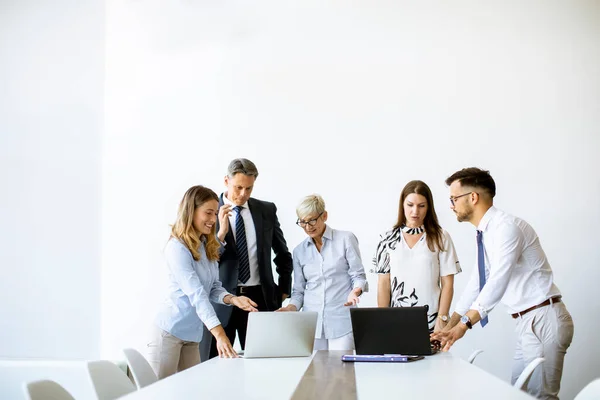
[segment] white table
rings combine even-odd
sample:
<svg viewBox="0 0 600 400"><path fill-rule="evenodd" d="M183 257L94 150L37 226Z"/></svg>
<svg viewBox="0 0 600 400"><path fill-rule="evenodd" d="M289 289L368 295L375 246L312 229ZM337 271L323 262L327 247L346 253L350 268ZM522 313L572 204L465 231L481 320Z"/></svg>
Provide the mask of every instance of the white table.
<svg viewBox="0 0 600 400"><path fill-rule="evenodd" d="M409 363L355 363L355 372L357 391L359 399L438 399L442 400L451 399L480 399L489 400L496 399L500 400L515 399L531 400L533 397L515 388L506 382L478 367L473 365L451 353L440 353L421 360Z"/></svg>
<svg viewBox="0 0 600 400"><path fill-rule="evenodd" d="M441 353L415 362L407 363L354 363L358 399L404 398L409 399L504 399L532 399L527 394L514 388L508 383L449 353ZM160 381L122 398L127 400L144 399L239 399L242 392L244 399L290 399L313 357L301 358L261 359L220 359L216 358Z"/></svg>
<svg viewBox="0 0 600 400"><path fill-rule="evenodd" d="M240 393L244 393L243 399L287 399L291 397L297 385L311 361L312 357L302 357L298 358L262 359L225 359L215 358L164 379L122 398L127 400L142 399L167 399L222 400L231 399L240 400Z"/></svg>

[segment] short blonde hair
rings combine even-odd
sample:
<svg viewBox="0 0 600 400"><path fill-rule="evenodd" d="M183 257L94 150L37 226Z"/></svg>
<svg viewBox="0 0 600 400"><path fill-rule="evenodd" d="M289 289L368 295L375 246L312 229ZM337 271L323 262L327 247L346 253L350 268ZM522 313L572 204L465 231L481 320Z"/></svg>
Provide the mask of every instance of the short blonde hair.
<svg viewBox="0 0 600 400"><path fill-rule="evenodd" d="M325 210L325 203L323 199L320 195L316 194L312 194L303 198L296 208L297 217L301 219L310 214L322 214Z"/></svg>

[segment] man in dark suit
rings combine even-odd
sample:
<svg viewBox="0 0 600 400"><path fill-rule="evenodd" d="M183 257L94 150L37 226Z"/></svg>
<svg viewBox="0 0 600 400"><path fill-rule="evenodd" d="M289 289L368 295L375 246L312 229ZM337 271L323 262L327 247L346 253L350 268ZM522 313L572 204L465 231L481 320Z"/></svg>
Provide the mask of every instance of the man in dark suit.
<svg viewBox="0 0 600 400"><path fill-rule="evenodd" d="M249 160L241 158L232 161L229 165L225 183L228 190L220 195L220 206L225 207L229 213L229 229L225 237L219 239L226 244L224 253L220 256L219 267L220 279L225 289L234 294L247 296L255 302L259 311L274 311L281 307L282 301L290 295L291 289L293 266L292 259L277 217L275 204L250 197L258 172L256 166ZM243 350L245 345L248 312L213 303L217 315L229 339L233 345L237 333ZM201 360L205 360L217 356L216 344L213 339L210 348L210 356L206 358L207 343L201 344ZM277 285L274 280L271 263L271 249L275 254L276 270L279 276ZM208 334L203 336L210 339L212 335Z"/></svg>

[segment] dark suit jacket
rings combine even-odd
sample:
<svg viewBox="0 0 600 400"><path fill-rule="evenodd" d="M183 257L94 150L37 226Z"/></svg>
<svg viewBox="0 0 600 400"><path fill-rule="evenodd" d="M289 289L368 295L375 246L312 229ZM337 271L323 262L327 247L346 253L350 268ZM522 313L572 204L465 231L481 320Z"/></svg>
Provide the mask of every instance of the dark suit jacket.
<svg viewBox="0 0 600 400"><path fill-rule="evenodd" d="M291 290L293 266L292 257L289 251L276 214L277 209L274 203L251 198L248 201L248 207L251 213L255 227L257 242L257 257L260 280L265 301L269 311L273 311L281 307L283 293L290 295ZM220 279L225 289L235 295L238 282L238 258L232 229L228 230L226 237L226 245L224 253L220 256L219 267ZM223 326L227 325L233 307L213 303L217 315ZM275 254L274 261L276 265L276 270L279 276L277 285L274 280L271 261L271 248ZM219 205L223 205L223 193L219 200Z"/></svg>

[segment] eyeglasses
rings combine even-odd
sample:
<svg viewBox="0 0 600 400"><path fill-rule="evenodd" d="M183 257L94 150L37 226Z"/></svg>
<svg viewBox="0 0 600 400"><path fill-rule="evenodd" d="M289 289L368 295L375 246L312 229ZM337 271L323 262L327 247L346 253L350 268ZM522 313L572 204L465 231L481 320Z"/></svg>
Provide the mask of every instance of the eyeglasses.
<svg viewBox="0 0 600 400"><path fill-rule="evenodd" d="M308 225L311 226L315 226L318 220L321 216L324 213L322 212L315 218L308 221L306 221L298 219L296 222L296 224L302 228L305 228L307 224Z"/></svg>
<svg viewBox="0 0 600 400"><path fill-rule="evenodd" d="M475 192L470 192L457 196L450 196L449 200L450 200L451 205L454 206L456 201L456 200L460 198L471 194Z"/></svg>

